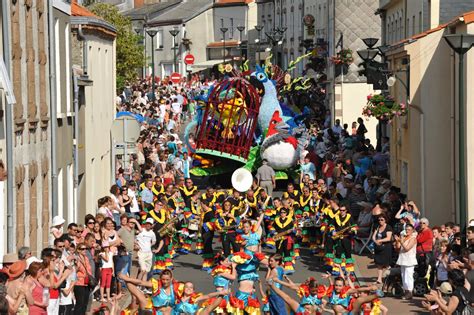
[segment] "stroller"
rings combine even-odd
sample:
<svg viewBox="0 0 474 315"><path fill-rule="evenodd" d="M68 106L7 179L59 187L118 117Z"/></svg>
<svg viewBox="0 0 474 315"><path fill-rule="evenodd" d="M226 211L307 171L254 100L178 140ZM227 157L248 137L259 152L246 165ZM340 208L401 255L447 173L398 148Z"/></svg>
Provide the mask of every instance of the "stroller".
<svg viewBox="0 0 474 315"><path fill-rule="evenodd" d="M414 273L414 283L413 296L423 296L429 293L431 288L430 289L431 266L423 256L418 259L418 264L415 268ZM389 293L395 297L401 297L404 293L401 276L401 267L394 267L386 271L385 278L383 285L383 290Z"/></svg>

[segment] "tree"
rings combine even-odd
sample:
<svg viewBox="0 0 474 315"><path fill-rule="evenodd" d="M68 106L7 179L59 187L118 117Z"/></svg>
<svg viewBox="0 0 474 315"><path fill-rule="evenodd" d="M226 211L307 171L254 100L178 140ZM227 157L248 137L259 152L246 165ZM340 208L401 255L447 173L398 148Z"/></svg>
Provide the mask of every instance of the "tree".
<svg viewBox="0 0 474 315"><path fill-rule="evenodd" d="M121 14L115 6L104 3L95 3L89 8L92 12L114 26L117 32L116 43L116 83L117 89L122 89L127 81L131 82L135 80L137 75L137 70L143 67L145 62L143 46L139 44L142 38L133 31L131 20Z"/></svg>

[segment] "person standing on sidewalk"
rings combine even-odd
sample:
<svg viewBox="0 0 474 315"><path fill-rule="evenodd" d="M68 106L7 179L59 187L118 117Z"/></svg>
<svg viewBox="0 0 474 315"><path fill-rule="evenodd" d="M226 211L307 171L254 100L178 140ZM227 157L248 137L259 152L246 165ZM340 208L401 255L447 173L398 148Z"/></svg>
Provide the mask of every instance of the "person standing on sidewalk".
<svg viewBox="0 0 474 315"><path fill-rule="evenodd" d="M144 280L147 274L151 271L152 265L153 254L152 253L152 247L156 242L156 238L155 234L151 229L154 222L153 218L148 218L145 222L143 227L144 227L136 237L136 242L139 248L138 255L139 266L140 268L137 279Z"/></svg>
<svg viewBox="0 0 474 315"><path fill-rule="evenodd" d="M126 260L125 267L121 270L116 270L117 274L120 273L131 274L131 270L133 254L134 247L136 234L135 226L139 226L138 222L134 218L130 218L125 214L121 216L122 224L118 234L123 243L128 255L124 256L121 256L124 261Z"/></svg>
<svg viewBox="0 0 474 315"><path fill-rule="evenodd" d="M413 295L412 293L414 286L414 269L417 264L416 253L416 233L412 224L407 223L405 227L405 231L401 233L401 237L395 236L395 239L399 242L401 246L399 256L397 263L401 268L402 281L405 294L402 298L406 300L411 299Z"/></svg>
<svg viewBox="0 0 474 315"><path fill-rule="evenodd" d="M262 166L258 168L256 176L258 181L258 186L259 186L266 190L267 194L272 197L273 191L273 190L276 186L275 176L275 172L271 166L269 166L267 160L264 159L262 162Z"/></svg>

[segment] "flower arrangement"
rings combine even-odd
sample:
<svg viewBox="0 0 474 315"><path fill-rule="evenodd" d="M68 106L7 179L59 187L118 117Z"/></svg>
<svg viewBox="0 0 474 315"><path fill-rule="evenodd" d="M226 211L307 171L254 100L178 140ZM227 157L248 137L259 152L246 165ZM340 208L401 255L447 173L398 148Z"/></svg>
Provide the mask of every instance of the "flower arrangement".
<svg viewBox="0 0 474 315"><path fill-rule="evenodd" d="M408 112L407 106L403 103L399 103L395 102L393 97L389 95L385 96L381 94L377 94L373 95L372 94L367 96L367 105L363 109L362 114L367 117L374 117L379 120L383 120L390 121L395 117L405 116Z"/></svg>
<svg viewBox="0 0 474 315"><path fill-rule="evenodd" d="M350 49L343 49L337 53L336 56L334 56L330 57L331 62L332 62L337 65L343 64L350 65L354 60L353 55L353 51Z"/></svg>

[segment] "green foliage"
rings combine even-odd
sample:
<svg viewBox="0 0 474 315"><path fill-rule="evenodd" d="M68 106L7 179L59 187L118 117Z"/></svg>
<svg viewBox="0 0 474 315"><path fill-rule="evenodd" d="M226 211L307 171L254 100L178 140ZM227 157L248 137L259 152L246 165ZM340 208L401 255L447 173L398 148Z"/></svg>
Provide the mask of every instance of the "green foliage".
<svg viewBox="0 0 474 315"><path fill-rule="evenodd" d="M131 82L136 79L138 69L144 66L145 62L143 45L138 44L142 41L142 37L136 34L132 27L131 20L120 13L115 6L104 3L96 3L91 6L90 9L94 14L101 17L115 27L117 32L116 43L116 79L117 89L122 89L127 81Z"/></svg>

